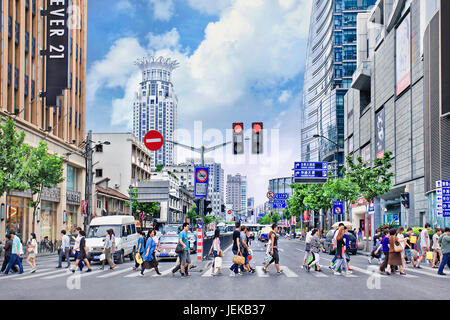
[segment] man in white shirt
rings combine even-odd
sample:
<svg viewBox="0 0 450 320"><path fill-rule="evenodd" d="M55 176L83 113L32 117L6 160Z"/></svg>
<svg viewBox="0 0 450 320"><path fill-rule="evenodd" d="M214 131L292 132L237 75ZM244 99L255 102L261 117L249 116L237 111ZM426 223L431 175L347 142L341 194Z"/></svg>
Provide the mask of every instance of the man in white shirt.
<svg viewBox="0 0 450 320"><path fill-rule="evenodd" d="M427 223L426 222L425 227L420 234L420 246L422 251L419 259L418 262L415 267L421 269L420 264L428 251L430 251L430 242L429 235L428 231L429 231L431 227L429 223Z"/></svg>
<svg viewBox="0 0 450 320"><path fill-rule="evenodd" d="M67 263L66 269L70 267L70 240L69 236L66 235L66 231L62 229L61 233L62 237L62 241L59 253L59 257L58 266L55 268L62 268L62 258L64 254L65 258L65 259Z"/></svg>

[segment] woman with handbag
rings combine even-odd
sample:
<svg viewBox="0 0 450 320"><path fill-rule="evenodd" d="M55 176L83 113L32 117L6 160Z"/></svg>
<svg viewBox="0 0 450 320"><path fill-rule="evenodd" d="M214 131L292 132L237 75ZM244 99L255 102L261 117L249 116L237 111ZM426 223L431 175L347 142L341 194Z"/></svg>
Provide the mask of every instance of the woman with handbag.
<svg viewBox="0 0 450 320"><path fill-rule="evenodd" d="M212 245L210 249L209 254L213 253L214 259L212 266L212 273L210 273L214 276L218 274L221 274L221 269L220 271L221 265L222 255L220 255L221 251L220 246L220 229L216 228ZM215 273L215 268L217 264L217 273Z"/></svg>
<svg viewBox="0 0 450 320"><path fill-rule="evenodd" d="M266 274L268 271L267 269L272 262L275 262L275 267L277 271L278 274L280 274L284 271L280 269L279 263L278 244L278 228L277 224L274 223L272 226L272 230L269 234L270 244L271 245L267 247L270 248L269 255L272 256L272 260L267 263L267 261L263 269L263 270Z"/></svg>
<svg viewBox="0 0 450 320"><path fill-rule="evenodd" d="M26 260L27 264L32 268L31 273L37 272L36 271L36 264L37 246L36 233L30 233L30 238L27 244L28 245L27 250L28 256Z"/></svg>
<svg viewBox="0 0 450 320"><path fill-rule="evenodd" d="M401 276L406 274L404 271L401 254L402 250L403 252L403 247L399 241L398 237L396 235L396 228L395 230L394 228L390 230L389 245L389 251L388 270L390 270L386 272L388 275L392 273L393 274L395 273L394 266L398 266L400 270L400 272Z"/></svg>
<svg viewBox="0 0 450 320"><path fill-rule="evenodd" d="M99 269L104 270L105 261L107 261L109 265L111 270L113 270L116 266L116 264L113 264L111 260L111 252L113 244L112 243L112 229L110 229L106 231L106 233L104 243L103 254L104 252L105 257L102 261L102 267Z"/></svg>
<svg viewBox="0 0 450 320"><path fill-rule="evenodd" d="M156 244L153 238L156 235L155 230L150 230L147 238L144 255L142 256L143 262L141 266L141 271L140 275L144 277L144 273L145 269L150 269L154 268L157 274L161 276L161 274L158 269L158 263L155 257L154 253L156 249Z"/></svg>

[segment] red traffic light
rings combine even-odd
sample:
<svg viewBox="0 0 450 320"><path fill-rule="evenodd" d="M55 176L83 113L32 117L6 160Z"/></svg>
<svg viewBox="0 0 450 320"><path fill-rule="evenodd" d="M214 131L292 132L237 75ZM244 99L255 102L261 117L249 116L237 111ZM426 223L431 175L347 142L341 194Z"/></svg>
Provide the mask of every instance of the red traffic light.
<svg viewBox="0 0 450 320"><path fill-rule="evenodd" d="M233 123L233 130L234 132L239 134L240 133L243 131L243 123Z"/></svg>
<svg viewBox="0 0 450 320"><path fill-rule="evenodd" d="M259 133L263 128L263 124L260 122L256 122L258 123L253 123L252 126L252 128L255 133Z"/></svg>

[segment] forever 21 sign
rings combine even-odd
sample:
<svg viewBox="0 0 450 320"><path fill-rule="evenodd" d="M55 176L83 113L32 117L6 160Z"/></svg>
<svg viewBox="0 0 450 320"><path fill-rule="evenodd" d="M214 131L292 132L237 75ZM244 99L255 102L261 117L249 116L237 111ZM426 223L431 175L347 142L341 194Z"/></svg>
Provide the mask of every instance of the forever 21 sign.
<svg viewBox="0 0 450 320"><path fill-rule="evenodd" d="M67 25L68 17L68 4L69 0L47 0L47 48L46 53L47 57L46 72L46 106L55 106L57 96L61 95L68 86L68 80L69 60L68 56L69 40L69 30Z"/></svg>

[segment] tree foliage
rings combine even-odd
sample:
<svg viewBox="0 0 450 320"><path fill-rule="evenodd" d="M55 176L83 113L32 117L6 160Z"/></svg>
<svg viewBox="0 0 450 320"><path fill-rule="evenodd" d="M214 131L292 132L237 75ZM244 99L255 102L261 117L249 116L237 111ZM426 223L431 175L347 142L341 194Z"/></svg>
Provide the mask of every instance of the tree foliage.
<svg viewBox="0 0 450 320"><path fill-rule="evenodd" d="M266 215L260 218L259 223L262 224L271 224L273 223L272 216L270 214L266 214Z"/></svg>
<svg viewBox="0 0 450 320"><path fill-rule="evenodd" d="M26 168L25 163L31 147L24 143L25 135L23 131L19 133L16 132L16 128L14 122L11 118L3 119L2 117L0 127L0 195L2 195L6 192L10 192L12 190L25 191L28 187L24 178L26 174Z"/></svg>
<svg viewBox="0 0 450 320"><path fill-rule="evenodd" d="M137 219L139 219L139 213L143 212L144 219L150 219L159 216L160 210L159 202L146 202L146 203L138 201L138 189L133 187L132 192L132 215ZM129 204L127 201L126 205L129 206Z"/></svg>
<svg viewBox="0 0 450 320"><path fill-rule="evenodd" d="M196 205L193 205L190 210L186 213L185 219L189 218L190 220L190 224L193 224L199 216L197 212L197 208Z"/></svg>
<svg viewBox="0 0 450 320"><path fill-rule="evenodd" d="M52 188L64 181L63 172L63 157L54 154L52 155L48 153L48 144L42 140L37 147L31 149L25 163L25 172L24 181L27 185L27 187L31 192L33 200L28 203L29 206L33 208L33 233L35 227L34 220L38 206L40 205L42 193L44 188ZM36 200L33 196L37 196Z"/></svg>
<svg viewBox="0 0 450 320"><path fill-rule="evenodd" d="M209 215L205 215L207 216L204 216L203 221L204 225L206 226L210 224L215 221L214 216Z"/></svg>

